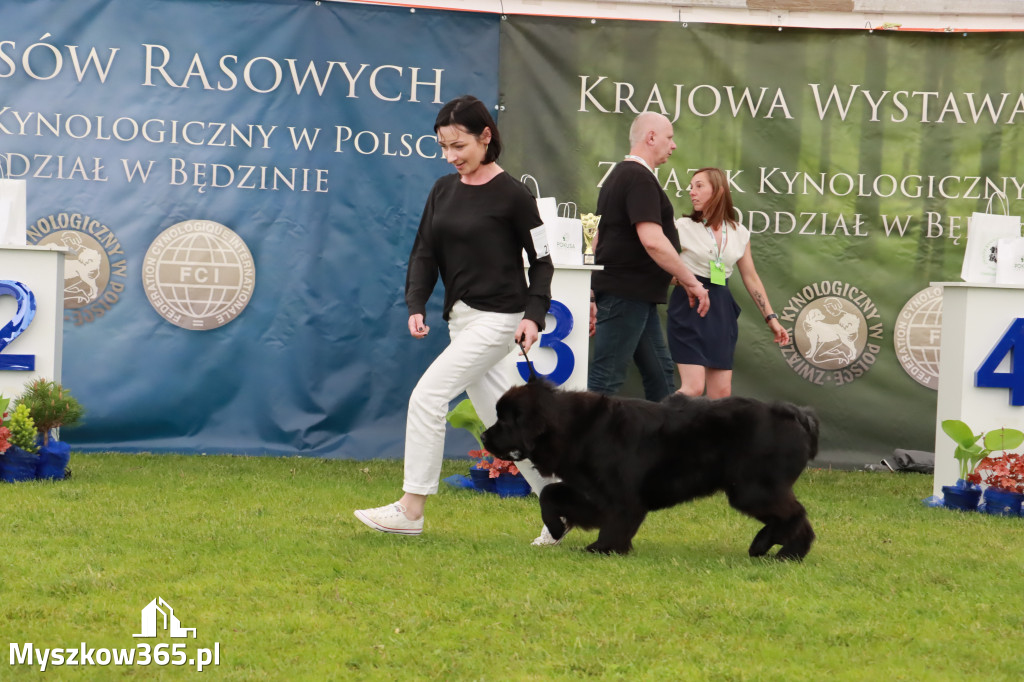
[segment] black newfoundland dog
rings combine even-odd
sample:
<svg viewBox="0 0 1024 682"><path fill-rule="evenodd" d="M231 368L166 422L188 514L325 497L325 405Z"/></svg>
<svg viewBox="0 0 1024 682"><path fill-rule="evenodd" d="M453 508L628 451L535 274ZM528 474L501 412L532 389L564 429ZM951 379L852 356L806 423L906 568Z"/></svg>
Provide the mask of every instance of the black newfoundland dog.
<svg viewBox="0 0 1024 682"><path fill-rule="evenodd" d="M485 449L501 458L515 460L529 459L543 475L556 475L562 481L546 486L539 497L543 522L557 540L572 526L600 530L597 540L586 548L599 553L629 553L631 541L648 512L723 490L731 506L765 524L748 548L750 556L765 556L774 545L781 545L777 559L801 559L807 554L815 537L803 506L795 498L792 486L817 452L818 420L812 411L785 402L767 403L740 397L711 400L674 395L660 403L603 396L595 393L559 390L545 380L531 379L527 384L509 389L497 403L498 421L482 434Z"/></svg>

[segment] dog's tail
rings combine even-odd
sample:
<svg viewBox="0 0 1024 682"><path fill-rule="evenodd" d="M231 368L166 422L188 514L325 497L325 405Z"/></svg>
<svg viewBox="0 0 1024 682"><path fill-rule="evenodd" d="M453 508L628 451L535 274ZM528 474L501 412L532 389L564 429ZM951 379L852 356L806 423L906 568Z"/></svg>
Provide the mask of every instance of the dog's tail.
<svg viewBox="0 0 1024 682"><path fill-rule="evenodd" d="M809 459L813 460L816 456L818 451L819 430L820 422L814 410L810 408L798 406L790 403L781 403L781 405L807 433L810 438L810 446L811 444Z"/></svg>
<svg viewBox="0 0 1024 682"><path fill-rule="evenodd" d="M807 432L811 440L811 450L809 459L813 460L816 456L818 451L819 430L820 424L819 420L814 410L806 407L796 407L797 415L798 420Z"/></svg>

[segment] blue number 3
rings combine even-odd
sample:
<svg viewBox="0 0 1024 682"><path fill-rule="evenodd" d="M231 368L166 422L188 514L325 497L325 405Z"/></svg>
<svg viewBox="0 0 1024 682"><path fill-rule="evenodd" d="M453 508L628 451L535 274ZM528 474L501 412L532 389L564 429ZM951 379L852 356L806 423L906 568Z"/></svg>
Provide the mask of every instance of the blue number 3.
<svg viewBox="0 0 1024 682"><path fill-rule="evenodd" d="M1024 318L1017 318L998 342L977 370L975 378L975 386L981 388L1010 388L1010 404L1014 406L1024 406L1024 357L1019 364L1014 356L1017 350L1024 354ZM996 372L1002 360L1009 355L1010 372Z"/></svg>
<svg viewBox="0 0 1024 682"><path fill-rule="evenodd" d="M5 280L0 280L0 296L13 296L17 303L17 309L13 317L0 330L0 370L35 371L35 355L4 354L4 349L27 329L34 318L36 311L36 303L34 293L20 282Z"/></svg>
<svg viewBox="0 0 1024 682"><path fill-rule="evenodd" d="M556 323L554 328L540 336L540 347L553 349L556 354L556 365L552 372L546 375L539 372L536 373L558 385L564 384L572 374L575 366L575 358L570 347L563 342L573 329L573 318L571 313L565 305L556 300L552 300L549 309L549 314L554 317ZM528 363L520 360L517 365L519 373L524 381L529 379L530 373Z"/></svg>

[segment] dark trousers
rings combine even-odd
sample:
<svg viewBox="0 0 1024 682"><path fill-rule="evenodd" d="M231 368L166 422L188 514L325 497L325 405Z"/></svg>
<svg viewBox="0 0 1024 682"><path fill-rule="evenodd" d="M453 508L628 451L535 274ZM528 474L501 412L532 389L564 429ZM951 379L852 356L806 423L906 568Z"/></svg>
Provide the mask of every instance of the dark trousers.
<svg viewBox="0 0 1024 682"><path fill-rule="evenodd" d="M645 395L648 400L659 401L675 391L674 366L669 354L657 309L657 304L621 298L610 294L597 292L595 297L597 306L596 331L593 342L593 353L589 368L588 390L608 395L617 394L625 380L630 359L636 364L642 379Z"/></svg>

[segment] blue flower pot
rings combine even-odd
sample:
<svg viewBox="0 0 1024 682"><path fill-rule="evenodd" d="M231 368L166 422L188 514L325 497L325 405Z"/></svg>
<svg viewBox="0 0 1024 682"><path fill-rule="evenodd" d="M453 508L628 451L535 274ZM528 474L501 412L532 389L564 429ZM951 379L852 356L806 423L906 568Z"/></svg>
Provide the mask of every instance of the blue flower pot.
<svg viewBox="0 0 1024 682"><path fill-rule="evenodd" d="M981 490L977 488L966 488L955 485L951 486L942 486L944 507L963 511L976 511L981 495Z"/></svg>
<svg viewBox="0 0 1024 682"><path fill-rule="evenodd" d="M495 479L490 478L490 470L486 469L478 469L474 467L470 469L470 475L476 489L482 492L496 492L496 488Z"/></svg>
<svg viewBox="0 0 1024 682"><path fill-rule="evenodd" d="M0 480L7 482L15 482L32 480L36 479L36 471L38 456L12 445L0 456Z"/></svg>
<svg viewBox="0 0 1024 682"><path fill-rule="evenodd" d="M531 492L531 487L524 477L520 474L512 475L507 473L503 473L496 479L496 491L500 497L523 497L528 496Z"/></svg>
<svg viewBox="0 0 1024 682"><path fill-rule="evenodd" d="M65 478L66 470L70 456L70 445L62 441L50 440L49 445L45 446L40 446L38 460L36 467L36 477L40 479L61 480Z"/></svg>
<svg viewBox="0 0 1024 682"><path fill-rule="evenodd" d="M985 512L992 515L1013 516L1019 516L1021 512L1022 501L1024 501L1024 494L1013 491L1009 491L989 486L984 492Z"/></svg>

